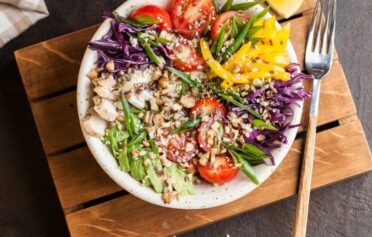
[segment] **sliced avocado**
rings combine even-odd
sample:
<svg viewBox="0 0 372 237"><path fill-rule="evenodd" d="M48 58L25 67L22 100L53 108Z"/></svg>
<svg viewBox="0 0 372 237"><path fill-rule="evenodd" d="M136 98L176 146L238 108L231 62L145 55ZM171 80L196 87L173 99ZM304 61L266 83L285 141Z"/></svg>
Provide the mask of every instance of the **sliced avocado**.
<svg viewBox="0 0 372 237"><path fill-rule="evenodd" d="M140 181L144 179L146 174L145 171L145 169L143 163L143 159L139 158L140 159L132 160L132 161L130 165L130 172L133 178Z"/></svg>
<svg viewBox="0 0 372 237"><path fill-rule="evenodd" d="M151 183L155 191L155 192L160 193L164 192L163 191L163 184L161 180L157 175L153 166L152 162L149 159L149 162L145 162L145 169Z"/></svg>
<svg viewBox="0 0 372 237"><path fill-rule="evenodd" d="M179 169L176 165L171 165L173 166L166 167L164 170L164 174L166 175L166 179L174 179L173 186L174 188L180 196L186 196L194 193L194 189L192 181L186 181L186 174L183 170Z"/></svg>

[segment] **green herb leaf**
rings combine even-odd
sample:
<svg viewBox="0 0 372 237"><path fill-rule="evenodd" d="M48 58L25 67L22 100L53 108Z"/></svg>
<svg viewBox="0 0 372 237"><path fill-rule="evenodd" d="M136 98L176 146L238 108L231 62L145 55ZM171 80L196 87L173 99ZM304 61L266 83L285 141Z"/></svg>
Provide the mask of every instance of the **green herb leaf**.
<svg viewBox="0 0 372 237"><path fill-rule="evenodd" d="M235 15L237 27L240 28L243 24L244 26L244 23L242 19L240 17L236 16Z"/></svg>
<svg viewBox="0 0 372 237"><path fill-rule="evenodd" d="M252 109L247 106L243 104L238 101L235 100L232 96L221 93L219 93L218 96L231 103L245 110L258 118L263 119L262 115L261 115Z"/></svg>
<svg viewBox="0 0 372 237"><path fill-rule="evenodd" d="M274 126L271 124L267 124L264 120L258 119L254 119L252 122L253 127L254 127L260 130L266 130L277 131L278 129Z"/></svg>
<svg viewBox="0 0 372 237"><path fill-rule="evenodd" d="M136 16L132 18L137 22L138 22L142 24L148 25L157 24L158 22L158 20L150 16L144 15L140 15L142 16Z"/></svg>
<svg viewBox="0 0 372 237"><path fill-rule="evenodd" d="M218 0L213 0L213 4L215 8L215 9L217 16L220 12Z"/></svg>
<svg viewBox="0 0 372 237"><path fill-rule="evenodd" d="M201 120L201 118L193 118L195 119L191 119L186 122L182 124L177 128L172 130L172 131L169 133L173 135L175 134L184 133L189 131L196 127L200 124Z"/></svg>
<svg viewBox="0 0 372 237"><path fill-rule="evenodd" d="M167 67L170 72L174 74L182 80L187 83L193 87L194 87L200 90L202 89L202 84L197 81L193 80L192 80L190 76L172 67Z"/></svg>
<svg viewBox="0 0 372 237"><path fill-rule="evenodd" d="M133 138L128 144L128 147L136 145L140 143L146 138L147 134L147 133L144 129L143 131L139 133L139 134L134 137Z"/></svg>
<svg viewBox="0 0 372 237"><path fill-rule="evenodd" d="M223 46L225 40L226 28L227 27L226 22L222 27L218 37L216 50L216 54L220 54L219 53L221 50Z"/></svg>
<svg viewBox="0 0 372 237"><path fill-rule="evenodd" d="M113 12L113 14L116 20L119 22L125 23L136 27L141 27L145 25L139 22L128 19L121 16L120 16L118 12Z"/></svg>
<svg viewBox="0 0 372 237"><path fill-rule="evenodd" d="M236 17L234 16L232 21L231 30L231 37L235 39L238 34L238 30L236 22Z"/></svg>
<svg viewBox="0 0 372 237"><path fill-rule="evenodd" d="M158 43L166 44L171 43L171 41L162 37L155 35L153 35Z"/></svg>
<svg viewBox="0 0 372 237"><path fill-rule="evenodd" d="M221 13L224 12L229 11L232 5L233 1L234 0L227 0L226 2L221 9Z"/></svg>
<svg viewBox="0 0 372 237"><path fill-rule="evenodd" d="M245 3L235 4L230 7L230 10L233 11L246 10L256 5L263 3L266 0L261 0L263 1L255 2L249 2Z"/></svg>

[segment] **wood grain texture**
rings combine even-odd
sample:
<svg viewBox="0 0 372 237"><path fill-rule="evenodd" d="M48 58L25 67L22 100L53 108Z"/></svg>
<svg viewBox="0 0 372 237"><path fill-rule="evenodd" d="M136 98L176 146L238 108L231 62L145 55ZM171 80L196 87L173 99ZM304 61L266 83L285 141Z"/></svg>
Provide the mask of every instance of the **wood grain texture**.
<svg viewBox="0 0 372 237"><path fill-rule="evenodd" d="M296 214L293 233L293 237L305 237L306 233L306 229L308 216L310 196L312 177L314 158L316 139L317 115L310 115L307 129L307 133L305 142L304 155L302 159L302 165L299 184L297 205Z"/></svg>
<svg viewBox="0 0 372 237"><path fill-rule="evenodd" d="M111 180L97 163L91 154L88 148L84 147L79 149L56 156L48 157L48 161L49 165L62 207L66 210L78 205L101 197L122 190L118 185Z"/></svg>
<svg viewBox="0 0 372 237"><path fill-rule="evenodd" d="M220 220L295 195L297 187L299 166L302 155L301 149L303 141L298 139L293 145L287 157L275 172L269 179L250 194L234 202L220 207L200 210L175 210L152 205L129 195L67 215L67 220L71 236L88 236L92 237L105 235L110 236L159 236L172 235ZM371 170L372 164L371 156L360 122L356 121L324 131L318 134L315 155L312 188L316 188ZM355 147L351 151L349 147Z"/></svg>
<svg viewBox="0 0 372 237"><path fill-rule="evenodd" d="M24 48L15 52L17 63L21 73L22 80L29 100L42 97L76 85L77 74L80 67L80 63L88 42L97 28L97 26L93 26L69 34L58 37L52 40L47 41Z"/></svg>

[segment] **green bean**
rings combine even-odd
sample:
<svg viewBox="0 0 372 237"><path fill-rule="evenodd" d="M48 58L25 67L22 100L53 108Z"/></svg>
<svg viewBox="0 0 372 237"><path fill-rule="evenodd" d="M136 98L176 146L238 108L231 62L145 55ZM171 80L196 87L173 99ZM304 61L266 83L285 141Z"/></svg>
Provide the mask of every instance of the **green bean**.
<svg viewBox="0 0 372 237"><path fill-rule="evenodd" d="M150 46L150 43L145 40L147 39L145 39L138 34L137 33L138 39L141 45L145 51L151 61L155 63L160 66L161 65L163 64L161 60L159 58L154 52Z"/></svg>
<svg viewBox="0 0 372 237"><path fill-rule="evenodd" d="M155 39L158 43L161 43L166 44L171 43L171 41L162 37L161 37L157 35L153 35Z"/></svg>
<svg viewBox="0 0 372 237"><path fill-rule="evenodd" d="M221 50L223 46L225 40L226 28L227 27L226 22L222 27L218 37L216 50L216 54L220 54L219 53Z"/></svg>
<svg viewBox="0 0 372 237"><path fill-rule="evenodd" d="M157 22L159 21L155 18L147 15L138 15L133 18L135 21L145 25L151 25L159 23Z"/></svg>
<svg viewBox="0 0 372 237"><path fill-rule="evenodd" d="M136 27L141 27L145 25L141 23L136 21L125 18L121 16L120 16L118 12L113 12L113 14L116 20L120 22L128 24Z"/></svg>
<svg viewBox="0 0 372 237"><path fill-rule="evenodd" d="M265 8L264 10L259 13L255 15L245 24L244 25L237 36L234 42L229 46L225 52L222 57L222 61L224 62L225 61L238 50L244 41L248 32L250 28L254 23L260 19L265 16L269 8Z"/></svg>

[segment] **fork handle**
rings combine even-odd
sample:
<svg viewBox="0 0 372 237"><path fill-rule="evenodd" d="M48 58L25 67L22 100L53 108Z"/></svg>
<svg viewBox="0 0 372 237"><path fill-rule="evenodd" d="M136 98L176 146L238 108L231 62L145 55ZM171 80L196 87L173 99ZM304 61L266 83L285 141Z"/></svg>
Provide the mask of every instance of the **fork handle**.
<svg viewBox="0 0 372 237"><path fill-rule="evenodd" d="M306 233L306 228L307 224L309 203L311 186L312 175L314 155L316 133L317 119L317 115L309 115L309 121L308 125L306 138L306 142L302 164L301 175L298 193L298 198L296 211L296 215L293 233L293 237L305 237Z"/></svg>

